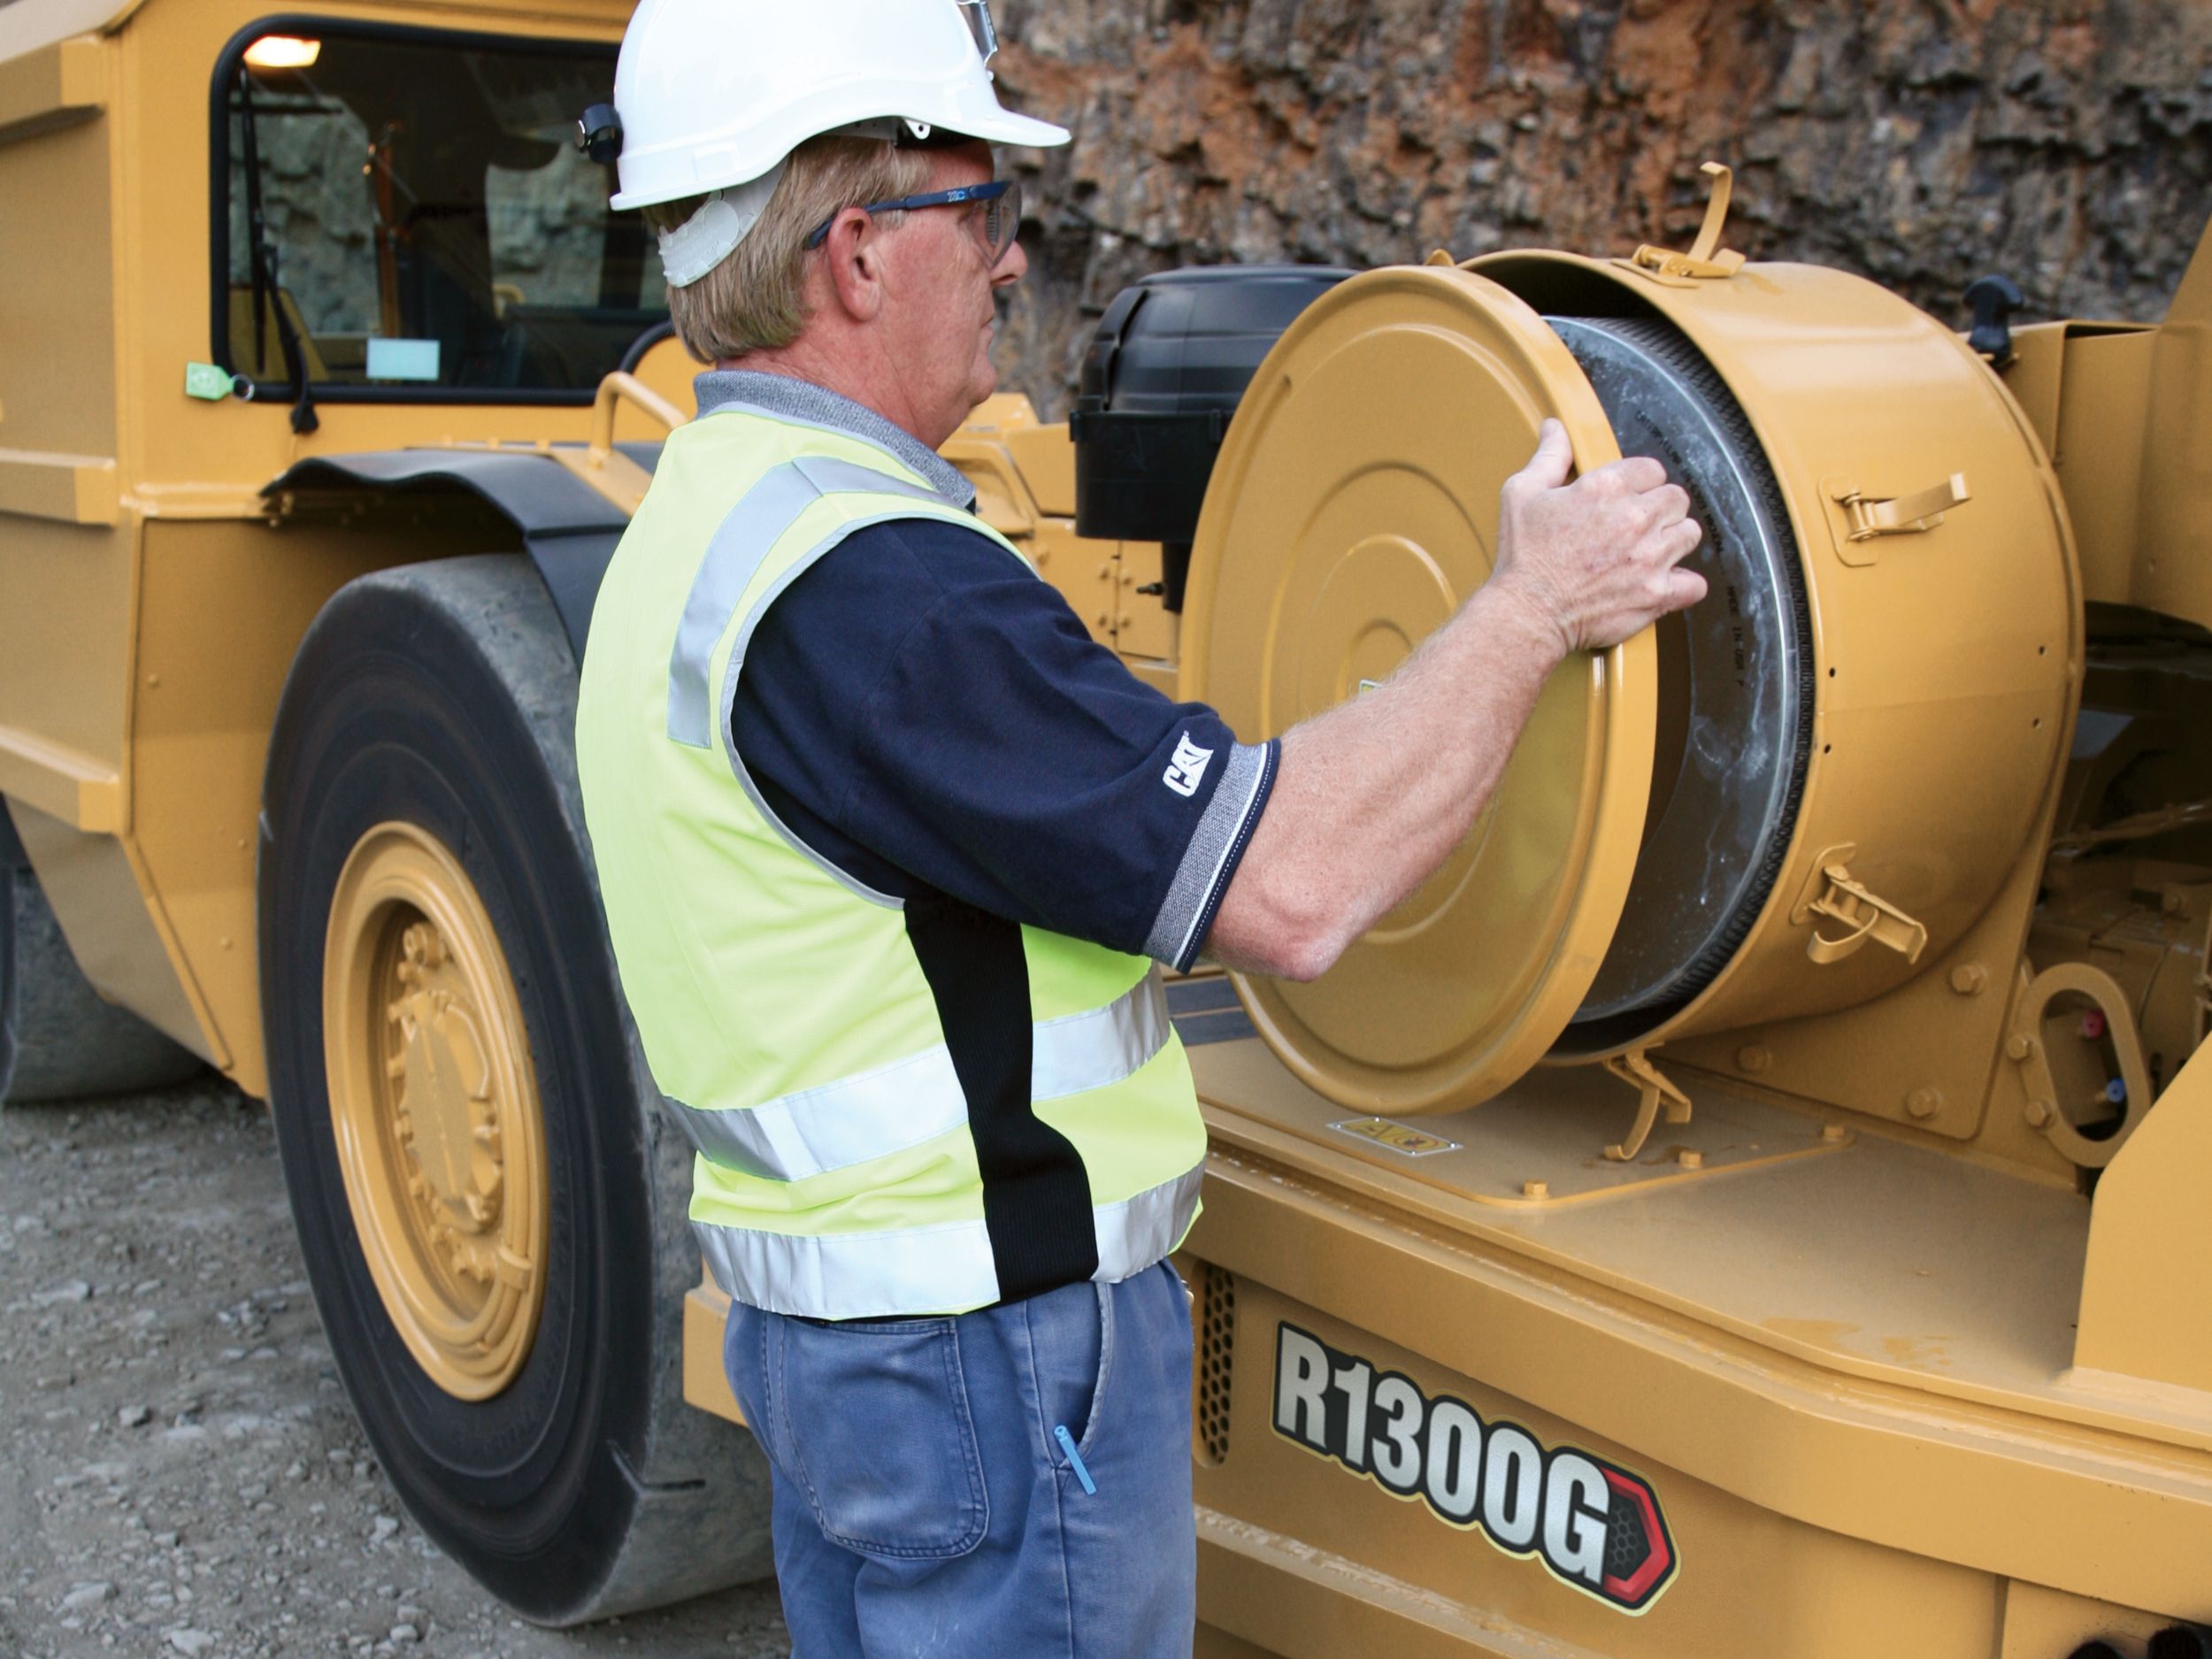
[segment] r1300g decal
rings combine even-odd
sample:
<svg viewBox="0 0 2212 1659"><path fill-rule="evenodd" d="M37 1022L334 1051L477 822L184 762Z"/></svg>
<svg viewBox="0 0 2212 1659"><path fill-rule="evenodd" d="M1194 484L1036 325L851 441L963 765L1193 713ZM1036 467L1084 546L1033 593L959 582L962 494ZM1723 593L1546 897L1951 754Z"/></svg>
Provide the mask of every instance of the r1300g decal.
<svg viewBox="0 0 2212 1659"><path fill-rule="evenodd" d="M1448 1524L1479 1530L1507 1554L1538 1557L1555 1578L1618 1609L1636 1614L1651 1605L1674 1576L1677 1557L1655 1494L1647 1483L1569 1445L1545 1448L1532 1432L1507 1420L1486 1423L1468 1403L1448 1394L1429 1399L1410 1379L1329 1346L1287 1323L1279 1325L1273 1425L1280 1435L1406 1498L1417 1497Z"/></svg>

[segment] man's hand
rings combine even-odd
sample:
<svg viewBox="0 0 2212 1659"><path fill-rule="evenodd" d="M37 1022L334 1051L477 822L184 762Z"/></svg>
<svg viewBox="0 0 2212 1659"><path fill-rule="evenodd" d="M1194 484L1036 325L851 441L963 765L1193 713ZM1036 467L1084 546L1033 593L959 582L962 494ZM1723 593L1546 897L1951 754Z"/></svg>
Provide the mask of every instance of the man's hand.
<svg viewBox="0 0 2212 1659"><path fill-rule="evenodd" d="M1684 492L1649 458L1624 459L1567 486L1573 458L1564 427L1547 420L1533 459L1503 486L1498 565L1492 577L1379 691L1342 704L1285 734L1275 787L1213 923L1208 952L1231 967L1301 979L1314 977L1440 864L1487 802L1548 676L1573 650L1607 648L1706 594L1704 579L1676 566L1701 541Z"/></svg>
<svg viewBox="0 0 2212 1659"><path fill-rule="evenodd" d="M1701 576L1678 565L1701 541L1701 528L1687 518L1688 497L1655 459L1636 457L1617 461L1567 484L1572 466L1571 447L1564 426L1555 419L1544 421L1534 456L1502 488L1498 563L1490 584L1522 609L1533 624L1556 630L1563 651L1604 649L1628 638L1661 616L1686 607L1705 596L1708 586Z"/></svg>

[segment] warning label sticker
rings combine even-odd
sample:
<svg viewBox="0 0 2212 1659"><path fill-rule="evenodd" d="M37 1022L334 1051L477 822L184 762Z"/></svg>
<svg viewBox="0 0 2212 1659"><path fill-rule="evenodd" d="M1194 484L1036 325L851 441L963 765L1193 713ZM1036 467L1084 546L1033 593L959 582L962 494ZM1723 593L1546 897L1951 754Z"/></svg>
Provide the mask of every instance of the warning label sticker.
<svg viewBox="0 0 2212 1659"><path fill-rule="evenodd" d="M1470 1404L1447 1394L1429 1398L1412 1379L1331 1347L1285 1321L1279 1325L1273 1425L1279 1435L1406 1499L1417 1499L1447 1524L1482 1533L1494 1547L1516 1557L1538 1559L1556 1579L1625 1613L1639 1614L1653 1604L1675 1577L1678 1560L1655 1490L1643 1479L1570 1445L1545 1448L1529 1430L1508 1420L1486 1421Z"/></svg>
<svg viewBox="0 0 2212 1659"><path fill-rule="evenodd" d="M1459 1148L1461 1144L1410 1126L1377 1117L1339 1120L1328 1125L1338 1132L1359 1137L1408 1156L1416 1157Z"/></svg>

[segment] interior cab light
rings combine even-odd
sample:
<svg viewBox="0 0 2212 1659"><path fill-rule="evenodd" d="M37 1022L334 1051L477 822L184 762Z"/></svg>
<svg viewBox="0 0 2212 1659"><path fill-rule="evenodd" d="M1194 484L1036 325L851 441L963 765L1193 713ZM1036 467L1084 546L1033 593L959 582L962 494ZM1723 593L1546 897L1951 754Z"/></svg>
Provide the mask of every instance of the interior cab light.
<svg viewBox="0 0 2212 1659"><path fill-rule="evenodd" d="M312 39L280 35L269 35L259 38L248 47L244 54L244 62L250 67L260 70L296 70L311 66L319 56L320 42Z"/></svg>

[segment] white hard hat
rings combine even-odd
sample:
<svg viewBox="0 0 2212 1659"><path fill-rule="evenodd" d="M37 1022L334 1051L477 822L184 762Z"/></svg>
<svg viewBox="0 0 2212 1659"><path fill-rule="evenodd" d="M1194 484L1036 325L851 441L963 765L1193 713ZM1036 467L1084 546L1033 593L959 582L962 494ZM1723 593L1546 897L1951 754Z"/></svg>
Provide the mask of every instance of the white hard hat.
<svg viewBox="0 0 2212 1659"><path fill-rule="evenodd" d="M614 209L631 209L724 189L763 179L806 139L857 124L901 118L921 136L939 128L988 142L1040 147L1065 143L1066 129L1007 111L999 104L986 61L996 44L985 0L642 0L623 36L613 98L622 127Z"/></svg>

